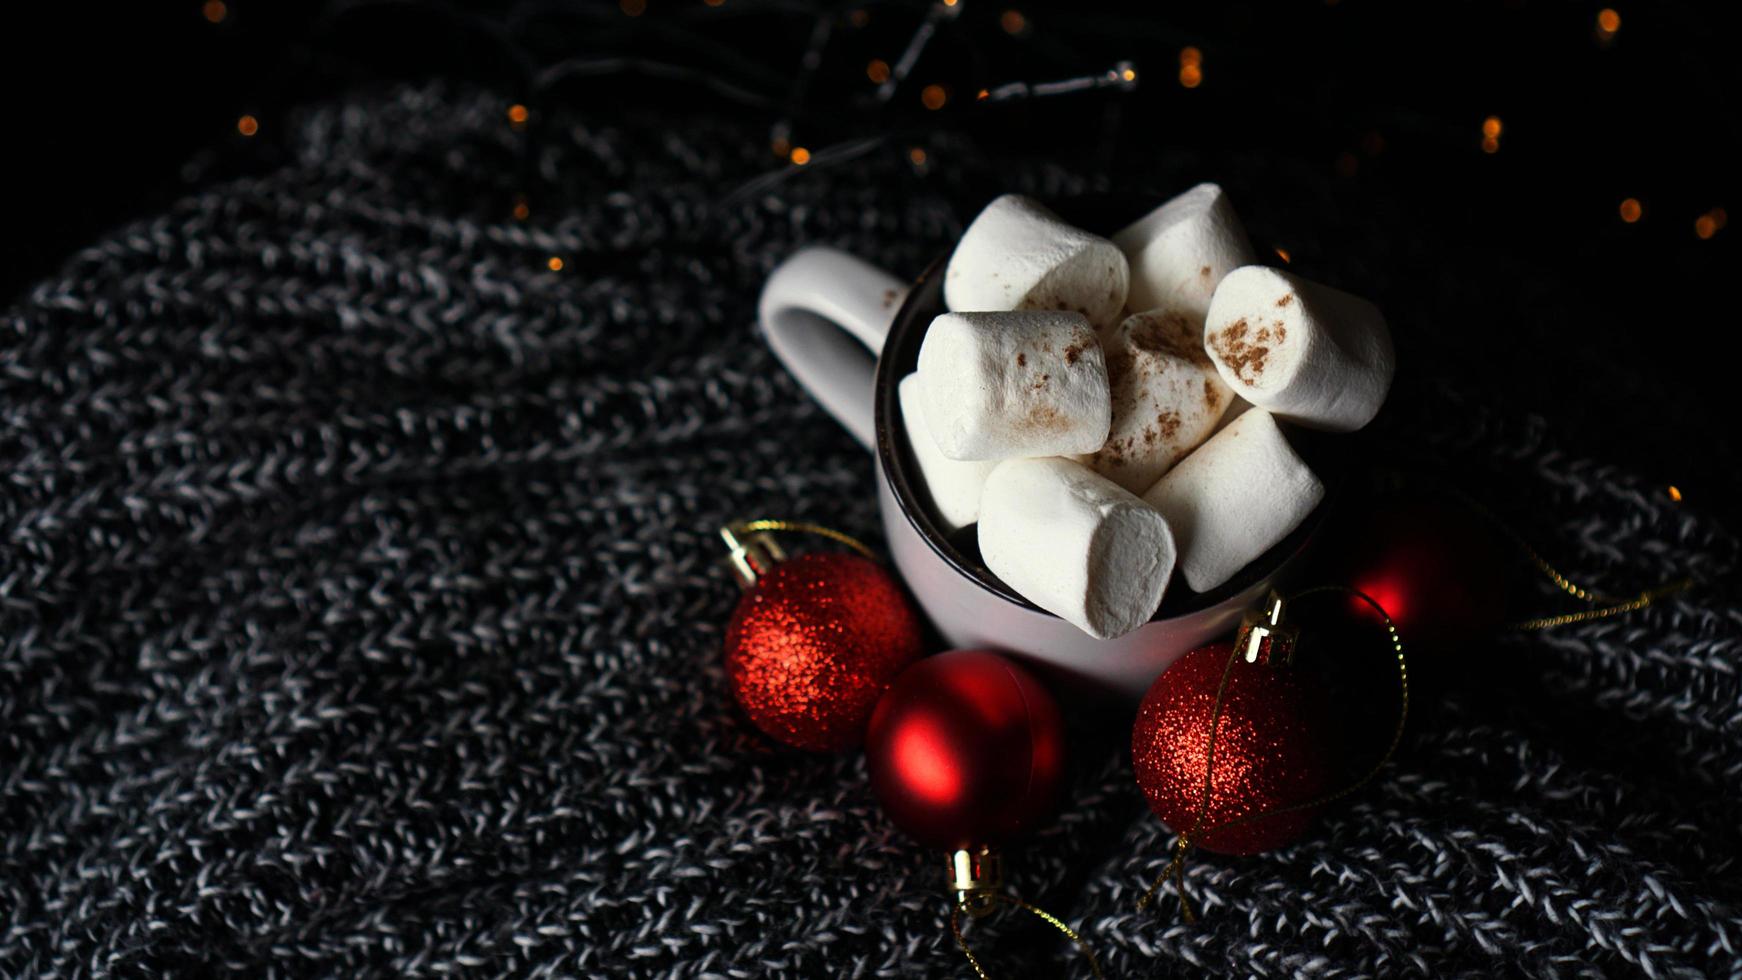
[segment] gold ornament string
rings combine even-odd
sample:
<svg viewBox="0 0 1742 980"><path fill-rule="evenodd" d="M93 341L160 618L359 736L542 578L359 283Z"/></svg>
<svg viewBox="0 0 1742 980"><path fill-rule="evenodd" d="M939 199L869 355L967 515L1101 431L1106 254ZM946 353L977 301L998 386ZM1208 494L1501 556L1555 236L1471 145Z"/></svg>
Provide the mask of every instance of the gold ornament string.
<svg viewBox="0 0 1742 980"><path fill-rule="evenodd" d="M1021 908L1041 919L1066 936L1077 948L1087 960L1095 978L1103 977L1093 951L1070 926L1050 913L1013 896L996 892L992 897L997 901ZM960 927L960 908L952 908L950 919L951 930L957 944L980 980L990 980L989 975L969 947Z"/></svg>
<svg viewBox="0 0 1742 980"><path fill-rule="evenodd" d="M1508 624L1505 629L1518 632L1543 630L1621 615L1643 609L1668 596L1687 590L1694 585L1693 577L1684 577L1643 591L1632 597L1617 596L1586 588L1575 583L1547 561L1523 536L1477 500L1461 490L1454 489L1449 492L1457 500L1484 519L1517 547L1538 571L1559 590L1581 601L1599 606L1597 608L1531 618Z"/></svg>
<svg viewBox="0 0 1742 980"><path fill-rule="evenodd" d="M1513 631L1536 631L1621 615L1648 607L1659 599L1690 589L1694 583L1692 577L1685 577L1645 590L1632 598L1618 597L1582 587L1573 582L1551 565L1515 531L1488 515L1491 522L1495 524L1519 547L1537 569L1560 590L1584 602L1602 605L1597 608L1532 618L1509 624L1506 628Z"/></svg>
<svg viewBox="0 0 1742 980"><path fill-rule="evenodd" d="M1210 809L1215 747L1229 676L1242 651L1242 645L1237 643L1225 663L1215 699L1206 751L1206 768L1200 804L1190 827L1177 837L1170 863L1139 899L1138 909L1147 908L1158 890L1170 877L1174 879L1183 917L1189 924L1197 921L1185 888L1184 867L1186 855L1194 839L1221 829L1237 826L1300 810L1320 807L1353 794L1373 780L1394 755L1404 733L1409 711L1408 668L1400 635L1394 622L1380 603L1360 590L1340 585L1327 585L1307 589L1291 596L1289 602L1324 593L1343 593L1360 599L1381 616L1396 657L1400 686L1400 706L1398 718L1389 743L1381 756L1363 776L1340 789L1306 801L1263 811L1222 822L1205 829L1200 828Z"/></svg>
<svg viewBox="0 0 1742 980"><path fill-rule="evenodd" d="M771 519L761 519L744 522L738 522L727 526L724 530L740 535L763 532L806 533L822 537L843 544L867 558L876 560L876 556L870 548L855 538L842 532L820 525L808 522Z"/></svg>

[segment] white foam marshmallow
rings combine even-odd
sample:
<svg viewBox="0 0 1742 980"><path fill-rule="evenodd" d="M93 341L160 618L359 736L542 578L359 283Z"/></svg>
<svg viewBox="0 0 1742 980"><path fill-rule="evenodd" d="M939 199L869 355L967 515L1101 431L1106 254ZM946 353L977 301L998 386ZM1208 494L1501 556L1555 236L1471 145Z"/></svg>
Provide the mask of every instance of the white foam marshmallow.
<svg viewBox="0 0 1742 980"><path fill-rule="evenodd" d="M1112 420L1107 442L1096 452L1079 460L1133 493L1141 493L1211 434L1234 397L1204 351L1202 319L1180 309L1158 309L1129 317L1103 338L1112 404Z"/></svg>
<svg viewBox="0 0 1742 980"><path fill-rule="evenodd" d="M1180 567L1189 587L1200 593L1215 588L1291 533L1324 498L1324 485L1293 450L1270 413L1252 407L1175 466L1142 497L1166 518L1177 539Z"/></svg>
<svg viewBox="0 0 1742 980"><path fill-rule="evenodd" d="M947 266L944 283L945 304L952 311L1058 310L1079 312L1098 328L1115 324L1126 301L1128 270L1125 255L1107 239L1076 229L1033 200L1019 195L1002 195L986 206L965 231Z"/></svg>
<svg viewBox="0 0 1742 980"><path fill-rule="evenodd" d="M1081 314L1054 312L1000 312L992 313L946 313L932 320L917 357L927 426L941 454L952 460L980 460L1087 453L1105 443L1110 421L1109 389L1102 351L1093 329Z"/></svg>
<svg viewBox="0 0 1742 980"><path fill-rule="evenodd" d="M1137 497L1077 463L1060 458L1008 459L994 469L984 487L978 529L979 548L988 568L1025 598L1100 639L1122 636L1147 622L1159 606L1175 563L1175 542L1164 517Z"/></svg>
<svg viewBox="0 0 1742 980"><path fill-rule="evenodd" d="M923 393L918 372L907 375L898 385L899 405L908 442L933 506L932 511L947 535L977 521L983 485L998 461L956 461L943 456L925 422Z"/></svg>
<svg viewBox="0 0 1742 980"><path fill-rule="evenodd" d="M1332 431L1352 431L1365 425L1380 411L1395 371L1395 357L1388 329L1379 308L1364 299L1273 269L1249 265L1230 273L1216 290L1206 324L1205 346L1223 379L1247 402L1305 426Z"/></svg>
<svg viewBox="0 0 1742 980"><path fill-rule="evenodd" d="M1236 268L1253 263L1256 259L1242 226L1222 189L1214 183L1203 183L1170 200L1113 236L1113 242L1124 252L1131 266L1127 308L1134 312L1167 306L1184 308L1201 318L1207 313L1213 293L1223 277Z"/></svg>

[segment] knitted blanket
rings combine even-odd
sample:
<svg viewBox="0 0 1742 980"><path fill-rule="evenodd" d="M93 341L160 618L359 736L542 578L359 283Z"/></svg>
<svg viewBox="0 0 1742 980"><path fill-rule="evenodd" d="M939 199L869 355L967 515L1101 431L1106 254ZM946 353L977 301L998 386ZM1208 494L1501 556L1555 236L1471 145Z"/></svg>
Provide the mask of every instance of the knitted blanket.
<svg viewBox="0 0 1742 980"><path fill-rule="evenodd" d="M719 665L723 625L737 597L713 533L727 519L803 516L876 540L871 461L770 359L752 326L760 280L795 247L829 242L910 276L946 247L974 206L999 190L1066 195L1092 186L1074 170L941 137L922 175L898 146L731 194L769 166L764 129L719 118L565 116L542 129L532 167L521 169L499 95L421 86L318 108L285 125L275 165L210 187L89 247L0 318L0 974L7 976L962 976L969 971L947 930L941 861L903 839L878 813L858 753L819 757L774 747L734 712ZM1187 925L1168 901L1139 912L1134 900L1167 863L1171 836L1145 809L1118 738L1080 723L1071 784L1056 822L1008 852L1013 888L1081 929L1108 976L1742 976L1742 622L1732 589L1738 540L1609 459L1564 454L1546 423L1506 410L1505 379L1474 376L1458 353L1470 327L1440 313L1466 277L1505 268L1505 245L1452 271L1419 264L1425 235L1287 188L1265 160L1239 160L1220 174L1260 239L1284 228L1304 273L1378 298L1396 327L1403 368L1383 438L1400 458L1431 461L1521 525L1573 575L1623 591L1692 573L1706 585L1634 616L1499 639L1472 669L1487 672L1426 715L1384 775L1289 849L1248 859L1194 854L1185 874L1201 918ZM976 952L997 977L1089 975L1071 946L1029 917L1008 913L969 928ZM1162 192L1183 186L1189 162L1163 154L1140 182ZM510 215L531 186L529 217Z"/></svg>

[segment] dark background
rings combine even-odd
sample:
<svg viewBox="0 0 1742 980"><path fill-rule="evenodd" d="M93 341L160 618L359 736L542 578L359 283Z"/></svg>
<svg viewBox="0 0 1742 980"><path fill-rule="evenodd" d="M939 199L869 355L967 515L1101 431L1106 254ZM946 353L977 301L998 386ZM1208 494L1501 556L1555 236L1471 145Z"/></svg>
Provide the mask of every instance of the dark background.
<svg viewBox="0 0 1742 980"><path fill-rule="evenodd" d="M950 148L1048 155L1116 190L1148 188L1145 163L1167 153L1183 172L1240 186L1243 175L1264 174L1262 190L1236 199L1260 249L1284 247L1304 272L1320 253L1348 249L1363 259L1372 295L1422 290L1455 299L1424 313L1469 336L1455 373L1476 390L1500 386L1510 409L1540 414L1574 449L1639 472L1735 525L1738 462L1722 397L1736 372L1717 358L1738 326L1736 228L1698 237L1696 220L1739 204L1734 15L1682 3L1616 4L1620 29L1603 37L1597 3L1336 3L1152 5L963 1L887 106L875 102L865 68L871 57L895 62L926 5L889 3L814 6L750 1L487 5L414 3L290 4L234 0L221 10L191 0L104 8L49 3L9 14L5 39L9 179L0 231L0 293L11 299L102 233L209 183L264 170L286 154L287 113L345 89L433 79L484 86L532 107L519 158L534 205L561 208L562 176L536 172L538 123L554 105L599 115L695 108L734 113L792 123L792 144L811 146L821 167L831 148L882 135L874 153L933 147L914 179L961 198L965 214L998 189L949 180ZM1139 73L1136 89L985 105L972 99L980 88L1098 74L1124 59ZM1290 228L1266 221L1264 203L1325 194L1350 227ZM831 28L807 91L795 96L802 60L823 21ZM1180 50L1202 51L1202 83L1191 90L1179 83ZM1483 120L1501 118L1498 152L1483 152ZM919 93L934 81L949 101L928 112ZM1385 230L1432 246L1393 250ZM1621 221L1623 199L1641 201L1640 221ZM722 175L723 197L753 175ZM243 113L260 121L252 138L237 132Z"/></svg>

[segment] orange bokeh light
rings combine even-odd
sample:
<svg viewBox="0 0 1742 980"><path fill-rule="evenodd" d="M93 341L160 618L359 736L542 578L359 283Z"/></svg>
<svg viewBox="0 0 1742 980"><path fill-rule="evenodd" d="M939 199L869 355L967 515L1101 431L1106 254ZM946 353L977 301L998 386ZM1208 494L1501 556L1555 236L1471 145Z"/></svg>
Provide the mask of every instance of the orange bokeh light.
<svg viewBox="0 0 1742 980"><path fill-rule="evenodd" d="M921 93L922 104L929 110L939 110L947 103L947 93L943 87L935 84L925 86Z"/></svg>
<svg viewBox="0 0 1742 980"><path fill-rule="evenodd" d="M239 118L237 125L237 129L240 134L246 137L252 137L258 132L259 124L257 118L251 115L245 114Z"/></svg>
<svg viewBox="0 0 1742 980"><path fill-rule="evenodd" d="M1629 197L1623 200L1619 206L1619 214L1622 221L1630 224L1639 221L1643 213L1642 205L1637 199Z"/></svg>

